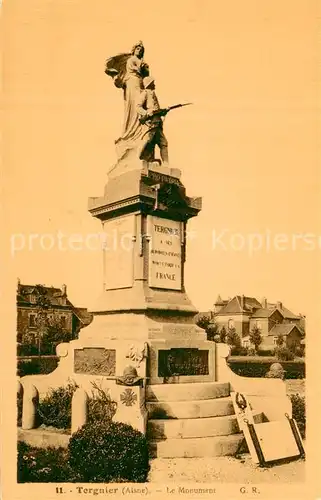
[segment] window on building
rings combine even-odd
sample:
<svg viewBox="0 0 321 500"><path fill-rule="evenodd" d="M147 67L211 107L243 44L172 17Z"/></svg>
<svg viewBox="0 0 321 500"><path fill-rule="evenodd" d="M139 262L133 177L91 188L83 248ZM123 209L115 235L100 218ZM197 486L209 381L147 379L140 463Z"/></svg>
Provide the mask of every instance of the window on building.
<svg viewBox="0 0 321 500"><path fill-rule="evenodd" d="M62 328L66 328L66 318L65 316L61 316L60 319L60 323Z"/></svg>
<svg viewBox="0 0 321 500"><path fill-rule="evenodd" d="M230 329L234 328L234 321L233 319L229 319L228 322L228 328Z"/></svg>
<svg viewBox="0 0 321 500"><path fill-rule="evenodd" d="M29 327L36 327L36 315L34 314L30 314L29 317Z"/></svg>
<svg viewBox="0 0 321 500"><path fill-rule="evenodd" d="M30 295L29 299L31 303L36 303L36 296L34 294L30 294Z"/></svg>
<svg viewBox="0 0 321 500"><path fill-rule="evenodd" d="M242 343L243 347L248 348L250 347L250 341L246 339L247 340L243 340Z"/></svg>
<svg viewBox="0 0 321 500"><path fill-rule="evenodd" d="M261 321L257 320L256 323L256 325L257 329L261 330L262 328L262 326Z"/></svg>
<svg viewBox="0 0 321 500"><path fill-rule="evenodd" d="M277 343L278 337L273 337L273 344L276 345L277 345Z"/></svg>

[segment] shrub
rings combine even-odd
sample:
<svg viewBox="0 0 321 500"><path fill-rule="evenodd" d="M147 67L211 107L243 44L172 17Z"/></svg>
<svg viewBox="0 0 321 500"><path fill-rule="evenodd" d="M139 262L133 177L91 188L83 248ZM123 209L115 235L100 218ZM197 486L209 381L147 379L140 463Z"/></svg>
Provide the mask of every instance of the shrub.
<svg viewBox="0 0 321 500"><path fill-rule="evenodd" d="M93 392L88 402L88 422L93 423L97 421L111 421L116 411L117 403L111 400L110 396L100 387L94 382L92 384L96 392Z"/></svg>
<svg viewBox="0 0 321 500"><path fill-rule="evenodd" d="M250 377L265 377L266 374L270 367L271 363L276 360L269 360L269 361L264 358L256 358L255 360L251 359L242 358L238 361L237 357L232 359L228 359L228 363L233 372L241 376ZM305 378L305 365L304 361L299 360L295 361L282 361L281 363L285 371L285 379L300 379Z"/></svg>
<svg viewBox="0 0 321 500"><path fill-rule="evenodd" d="M261 357L268 356L274 356L275 354L275 350L258 350L256 354L259 356L263 356Z"/></svg>
<svg viewBox="0 0 321 500"><path fill-rule="evenodd" d="M220 341L221 343L225 343L226 341L226 336L227 334L225 326L223 324L223 327L221 329L219 333L220 337Z"/></svg>
<svg viewBox="0 0 321 500"><path fill-rule="evenodd" d="M33 358L25 359L18 359L17 372L17 376L22 377L27 375L40 374L46 374L50 373L57 367L59 358L55 356L56 357L47 357L42 357Z"/></svg>
<svg viewBox="0 0 321 500"><path fill-rule="evenodd" d="M39 403L38 410L39 419L45 426L52 426L61 429L71 429L71 417L72 398L75 391L78 387L77 383L71 382L67 386L63 386L56 389L52 389L44 399ZM96 390L88 400L88 422L111 420L116 412L116 405L104 391L94 383L91 383Z"/></svg>
<svg viewBox="0 0 321 500"><path fill-rule="evenodd" d="M232 347L231 348L231 355L238 356L244 356L248 355L248 349L246 347L238 346L234 346Z"/></svg>
<svg viewBox="0 0 321 500"><path fill-rule="evenodd" d="M17 426L21 426L22 424L22 412L23 402L23 398L22 394L18 394L17 397Z"/></svg>
<svg viewBox="0 0 321 500"><path fill-rule="evenodd" d="M266 374L265 377L268 378L277 378L284 379L285 377L285 371L280 363L272 363L269 370Z"/></svg>
<svg viewBox="0 0 321 500"><path fill-rule="evenodd" d="M39 482L43 483L50 482L58 482L77 481L78 479L77 475L71 469L68 459L68 450L61 448L52 448L42 449L32 447L23 442L18 442L18 455L17 480L19 483L32 482Z"/></svg>
<svg viewBox="0 0 321 500"><path fill-rule="evenodd" d="M290 397L292 405L292 415L293 417L296 421L300 432L303 439L305 438L306 432L306 414L305 401L305 397L298 394L292 394Z"/></svg>
<svg viewBox="0 0 321 500"><path fill-rule="evenodd" d="M145 482L149 471L148 446L146 438L143 434L126 424L118 422L96 422L85 425L74 434L72 436L69 443L69 454L70 464L77 473L81 481L88 482Z"/></svg>
<svg viewBox="0 0 321 500"><path fill-rule="evenodd" d="M214 341L215 336L218 334L218 328L217 324L216 324L212 322L211 325L210 323L206 329L207 336L207 340Z"/></svg>
<svg viewBox="0 0 321 500"><path fill-rule="evenodd" d="M20 356L36 356L38 353L38 349L35 345L27 343L19 343L21 344L17 344L17 355Z"/></svg>
<svg viewBox="0 0 321 500"><path fill-rule="evenodd" d="M205 330L207 329L211 321L210 317L206 315L203 315L199 317L196 322L197 326Z"/></svg>
<svg viewBox="0 0 321 500"><path fill-rule="evenodd" d="M247 355L250 356L254 356L256 355L256 351L254 347L249 347L247 350Z"/></svg>
<svg viewBox="0 0 321 500"><path fill-rule="evenodd" d="M284 345L284 339L282 335L280 334L279 334L276 340L276 343L277 347L280 347Z"/></svg>
<svg viewBox="0 0 321 500"><path fill-rule="evenodd" d="M295 346L294 352L295 356L300 357L304 357L305 351L304 347L302 346L297 346L296 348Z"/></svg>
<svg viewBox="0 0 321 500"><path fill-rule="evenodd" d="M290 351L287 347L283 346L279 347L278 346L275 350L275 355L278 360L283 361L291 361L294 359L294 355L292 351Z"/></svg>
<svg viewBox="0 0 321 500"><path fill-rule="evenodd" d="M61 429L71 429L71 403L73 395L78 386L74 382L70 382L67 386L63 386L56 389L52 389L43 400L39 402L38 413L41 421L44 425L51 426Z"/></svg>
<svg viewBox="0 0 321 500"><path fill-rule="evenodd" d="M241 347L241 341L240 337L236 331L237 330L233 327L234 328L228 328L226 336L226 343L232 347L239 348Z"/></svg>

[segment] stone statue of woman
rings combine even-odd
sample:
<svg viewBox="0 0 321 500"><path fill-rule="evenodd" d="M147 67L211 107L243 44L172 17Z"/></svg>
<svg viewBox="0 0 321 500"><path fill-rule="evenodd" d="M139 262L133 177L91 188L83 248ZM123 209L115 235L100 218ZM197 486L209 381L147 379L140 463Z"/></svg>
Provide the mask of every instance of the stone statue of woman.
<svg viewBox="0 0 321 500"><path fill-rule="evenodd" d="M115 86L123 89L124 97L124 116L123 129L121 137L115 141L119 160L123 158L127 152L137 147L138 142L141 138L142 132L142 126L139 120L139 115L137 111L137 107L141 93L144 89L143 78L149 75L149 68L144 59L144 47L141 41L134 45L130 54L122 54L109 58L106 63L105 73L113 78Z"/></svg>

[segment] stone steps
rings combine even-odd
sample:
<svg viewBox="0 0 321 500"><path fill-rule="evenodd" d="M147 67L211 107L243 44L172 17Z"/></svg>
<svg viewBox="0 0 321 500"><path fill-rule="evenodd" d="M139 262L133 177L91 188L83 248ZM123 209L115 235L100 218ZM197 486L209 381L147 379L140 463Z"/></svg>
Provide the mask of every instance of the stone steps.
<svg viewBox="0 0 321 500"><path fill-rule="evenodd" d="M240 432L230 395L230 384L215 382L194 382L196 383L160 384L147 386L146 395L146 402L149 418L147 425L147 435L149 442L150 456L154 458L207 457L234 455L245 437ZM263 415L257 414L256 420L261 422Z"/></svg>
<svg viewBox="0 0 321 500"><path fill-rule="evenodd" d="M209 399L214 399L229 396L230 394L230 383L208 382L203 382L201 383L164 384L152 385L147 386L146 397L147 401L151 402L156 401L163 401L161 402L174 401L176 402L183 401L204 400Z"/></svg>
<svg viewBox="0 0 321 500"><path fill-rule="evenodd" d="M242 433L225 436L205 437L179 439L155 440L149 441L149 450L151 458L185 458L208 457L214 457L235 455L244 438Z"/></svg>
<svg viewBox="0 0 321 500"><path fill-rule="evenodd" d="M227 416L222 416L205 418L185 419L152 419L148 421L147 436L156 440L161 439L179 439L205 437L210 437L234 434L239 432L239 428L235 414Z"/></svg>
<svg viewBox="0 0 321 500"><path fill-rule="evenodd" d="M146 404L150 420L151 419L166 419L170 418L179 419L192 419L223 416L234 415L234 410L231 397L230 396L213 399L198 400L186 401L148 401Z"/></svg>

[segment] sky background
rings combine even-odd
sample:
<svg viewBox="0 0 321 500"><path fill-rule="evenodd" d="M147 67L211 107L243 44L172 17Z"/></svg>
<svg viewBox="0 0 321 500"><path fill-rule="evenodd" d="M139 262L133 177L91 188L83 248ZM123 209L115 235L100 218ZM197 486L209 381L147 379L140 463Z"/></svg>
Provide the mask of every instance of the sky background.
<svg viewBox="0 0 321 500"><path fill-rule="evenodd" d="M317 163L317 83L316 2L297 0L226 0L112 2L103 0L11 0L4 3L4 80L5 102L3 210L4 222L6 271L13 302L16 277L26 284L39 283L56 286L66 283L70 300L76 305L89 306L100 294L102 283L102 259L99 251L44 250L34 241L32 251L28 247L29 234L87 234L101 231L100 222L87 212L87 197L102 195L107 178L106 173L115 161L114 141L121 133L123 106L122 94L104 73L105 59L121 52L128 52L136 41L144 40L146 59L156 80L158 98L164 106L181 102L194 102L193 106L172 112L166 119L165 132L169 142L171 166L182 170L182 180L189 196L203 196L203 209L199 216L188 223L193 237L188 241L185 281L188 294L200 311L211 308L218 293L224 298L240 294L281 301L294 312L313 316L320 303L320 241L314 240L314 251L301 241L293 251L289 242L283 251L265 247L250 256L248 244L237 251L231 247L230 234L239 233L246 240L252 232L263 235L310 233L320 239L320 174ZM26 248L10 255L10 240L14 234L24 236ZM226 231L223 240L228 249L212 243L213 230L217 234Z"/></svg>

